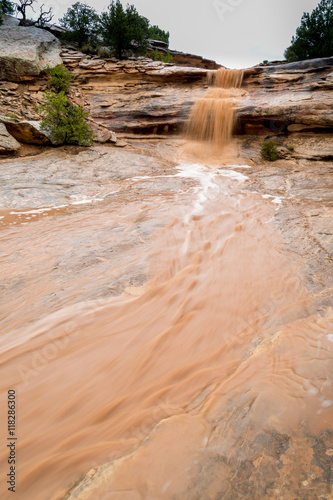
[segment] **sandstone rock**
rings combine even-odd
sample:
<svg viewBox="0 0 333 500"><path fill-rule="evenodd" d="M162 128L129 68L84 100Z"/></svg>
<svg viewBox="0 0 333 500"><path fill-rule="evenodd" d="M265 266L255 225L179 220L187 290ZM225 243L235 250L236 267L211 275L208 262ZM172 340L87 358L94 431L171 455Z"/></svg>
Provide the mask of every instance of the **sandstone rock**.
<svg viewBox="0 0 333 500"><path fill-rule="evenodd" d="M298 132L318 129L333 128L333 116L331 112L333 83L331 79L333 63L333 57L265 67L256 67L245 70L244 77L244 86L247 90L247 94L237 101L237 113L244 132L247 125L261 125L275 133Z"/></svg>
<svg viewBox="0 0 333 500"><path fill-rule="evenodd" d="M310 125L298 124L293 124L288 126L288 131L292 133L303 132L313 131L315 127L316 129L320 128L321 127L316 127Z"/></svg>
<svg viewBox="0 0 333 500"><path fill-rule="evenodd" d="M52 67L62 63L60 56L61 45L58 39L47 31L33 27L22 27L0 26L0 79L12 81L19 81L31 76L38 75L48 66Z"/></svg>
<svg viewBox="0 0 333 500"><path fill-rule="evenodd" d="M20 149L20 145L16 140L16 139L9 134L7 130L5 125L2 123L0 123L0 154L6 154L15 152L19 150Z"/></svg>
<svg viewBox="0 0 333 500"><path fill-rule="evenodd" d="M115 132L111 131L111 136L109 140L109 142L114 143L114 144L117 143L118 140L116 135Z"/></svg>
<svg viewBox="0 0 333 500"><path fill-rule="evenodd" d="M18 89L19 85L17 83L7 82L0 82L0 90L10 91L14 91Z"/></svg>
<svg viewBox="0 0 333 500"><path fill-rule="evenodd" d="M23 143L30 144L35 144L39 145L52 144L57 145L50 138L47 133L41 130L39 121L21 121L2 116L0 116L0 122L5 124L10 134L17 140Z"/></svg>
<svg viewBox="0 0 333 500"><path fill-rule="evenodd" d="M119 67L117 64L108 62L104 65L105 70L108 71L113 72L118 71Z"/></svg>
<svg viewBox="0 0 333 500"><path fill-rule="evenodd" d="M206 76L207 74L207 70L200 68L190 67L166 66L153 70L147 71L147 75L157 76L178 77Z"/></svg>
<svg viewBox="0 0 333 500"><path fill-rule="evenodd" d="M96 142L103 143L107 142L111 139L112 135L111 131L102 125L97 123L93 120L89 120L89 126L94 133L94 139Z"/></svg>
<svg viewBox="0 0 333 500"><path fill-rule="evenodd" d="M128 145L125 141L121 140L117 140L115 144L116 147L118 147L122 148L127 146Z"/></svg>
<svg viewBox="0 0 333 500"><path fill-rule="evenodd" d="M94 70L96 69L100 69L104 66L105 62L105 61L100 59L92 60L88 60L87 58L85 59L80 61L79 63L79 67L83 69L90 69Z"/></svg>

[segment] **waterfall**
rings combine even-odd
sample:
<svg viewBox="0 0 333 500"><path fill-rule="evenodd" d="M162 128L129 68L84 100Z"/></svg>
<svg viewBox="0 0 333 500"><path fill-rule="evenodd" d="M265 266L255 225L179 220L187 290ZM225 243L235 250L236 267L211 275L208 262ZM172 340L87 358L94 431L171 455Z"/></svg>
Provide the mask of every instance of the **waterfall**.
<svg viewBox="0 0 333 500"><path fill-rule="evenodd" d="M228 143L232 135L235 124L235 109L232 90L240 88L243 80L243 71L222 68L214 72L210 73L208 77L208 82L212 85L202 98L197 101L192 110L186 130L186 136L191 139L202 141L209 141L218 147L222 147Z"/></svg>

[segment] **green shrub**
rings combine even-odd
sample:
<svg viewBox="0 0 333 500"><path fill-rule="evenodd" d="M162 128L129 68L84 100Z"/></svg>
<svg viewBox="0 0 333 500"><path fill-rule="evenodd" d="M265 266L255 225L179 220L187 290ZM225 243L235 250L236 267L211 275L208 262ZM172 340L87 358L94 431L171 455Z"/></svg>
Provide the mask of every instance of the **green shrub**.
<svg viewBox="0 0 333 500"><path fill-rule="evenodd" d="M74 106L67 98L63 90L57 94L53 92L45 92L43 102L40 107L43 117L41 123L41 128L49 133L54 142L61 144L75 144L85 146L89 146L92 144L94 135L86 121L89 114L82 106Z"/></svg>
<svg viewBox="0 0 333 500"><path fill-rule="evenodd" d="M98 48L93 45L84 43L81 48L81 51L86 54L92 55L96 55L98 52Z"/></svg>
<svg viewBox="0 0 333 500"><path fill-rule="evenodd" d="M290 151L294 151L295 148L294 145L290 144L288 146L287 144L287 149Z"/></svg>
<svg viewBox="0 0 333 500"><path fill-rule="evenodd" d="M152 59L155 61L157 61L159 57L159 55L157 49L155 49L152 54Z"/></svg>
<svg viewBox="0 0 333 500"><path fill-rule="evenodd" d="M268 140L270 141L266 141L262 144L261 151L261 155L265 160L272 161L276 161L279 157L279 153L273 140Z"/></svg>
<svg viewBox="0 0 333 500"><path fill-rule="evenodd" d="M10 111L6 113L6 117L13 118L11 119L16 119L17 117L16 113Z"/></svg>
<svg viewBox="0 0 333 500"><path fill-rule="evenodd" d="M161 60L165 63L169 63L171 62L173 58L172 55L171 56L169 49L166 54L161 56Z"/></svg>
<svg viewBox="0 0 333 500"><path fill-rule="evenodd" d="M66 93L69 91L71 83L74 78L72 73L62 64L59 64L53 68L47 67L44 72L49 76L49 86L54 88L58 92L62 92Z"/></svg>
<svg viewBox="0 0 333 500"><path fill-rule="evenodd" d="M97 53L99 57L104 58L109 58L113 55L112 54L111 50L106 47L98 47Z"/></svg>
<svg viewBox="0 0 333 500"><path fill-rule="evenodd" d="M165 63L169 63L171 62L173 58L168 49L167 54L159 53L157 49L155 49L152 54L152 59L155 61L161 61Z"/></svg>

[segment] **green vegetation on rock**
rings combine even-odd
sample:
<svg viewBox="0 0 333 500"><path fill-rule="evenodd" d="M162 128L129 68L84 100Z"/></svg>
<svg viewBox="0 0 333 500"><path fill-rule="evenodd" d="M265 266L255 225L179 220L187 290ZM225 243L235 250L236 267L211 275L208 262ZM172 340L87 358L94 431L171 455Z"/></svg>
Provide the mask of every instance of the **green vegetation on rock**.
<svg viewBox="0 0 333 500"><path fill-rule="evenodd" d="M261 150L261 154L262 158L268 161L276 161L279 157L279 151L277 150L275 142L272 140L268 140L270 141L265 141L262 145Z"/></svg>
<svg viewBox="0 0 333 500"><path fill-rule="evenodd" d="M89 114L82 106L74 106L67 98L64 92L62 91L57 94L53 92L45 92L43 102L41 108L43 114L43 118L41 122L41 128L49 133L54 142L59 144L75 144L83 146L90 146L93 141L93 134L86 121Z"/></svg>
<svg viewBox="0 0 333 500"><path fill-rule="evenodd" d="M301 60L333 56L333 0L321 0L318 5L311 14L307 13L303 14L300 27L297 28L296 35L292 37L291 45L286 50L284 54L288 62L292 62Z"/></svg>
<svg viewBox="0 0 333 500"><path fill-rule="evenodd" d="M49 67L45 69L45 73L49 76L49 83L48 81L49 86L54 88L57 92L61 92L68 93L71 83L74 78L73 74L62 64L59 64L52 68Z"/></svg>
<svg viewBox="0 0 333 500"><path fill-rule="evenodd" d="M154 61L161 61L165 63L167 63L171 62L173 58L169 50L165 54L160 52L159 53L157 49L155 49L152 54L152 57Z"/></svg>
<svg viewBox="0 0 333 500"><path fill-rule="evenodd" d="M45 92L43 96L43 101L40 107L42 114L41 128L48 133L55 144L75 144L83 146L90 146L93 141L94 135L87 122L89 114L82 106L75 106L68 98L66 94L69 92L71 82L73 78L72 74L62 65L58 65L54 68L47 68L46 72L49 77L49 86L54 88L56 92L50 91Z"/></svg>

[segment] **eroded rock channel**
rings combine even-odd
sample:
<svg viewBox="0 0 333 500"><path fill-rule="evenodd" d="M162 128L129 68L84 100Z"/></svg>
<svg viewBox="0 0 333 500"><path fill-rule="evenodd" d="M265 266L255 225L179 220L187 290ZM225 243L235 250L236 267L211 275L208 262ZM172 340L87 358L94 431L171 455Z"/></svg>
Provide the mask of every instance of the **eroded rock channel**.
<svg viewBox="0 0 333 500"><path fill-rule="evenodd" d="M20 498L27 498L183 498L330 498L330 463L332 450L330 364L332 335L330 229L332 210L330 164L286 159L270 166L251 155L246 140L234 145L233 160L197 162L180 141L163 141L134 141L124 150L101 145L91 149L65 148L24 159L2 161L12 180L11 190L2 182L1 240L2 296L2 390L14 385L20 397Z"/></svg>
<svg viewBox="0 0 333 500"><path fill-rule="evenodd" d="M127 133L127 143L116 149L113 143L95 144L92 148L33 146L0 160L1 313L0 362L1 395L15 387L18 405L18 464L17 489L20 499L187 500L284 499L332 499L332 348L333 334L332 265L333 225L331 116L329 110L332 60L311 62L299 74L300 67L254 69L245 73L245 88L205 94L207 70L159 65L146 66L142 60L120 64L88 58L69 50L62 56L83 78L71 97L90 103L93 116L104 125ZM220 152L179 137L134 139L133 132L169 134L185 123L194 99L207 99L200 108L209 110L220 97L229 99L219 110L228 109L229 125L234 118L233 98L237 101L240 134ZM282 159L270 164L259 157L262 140L274 136ZM25 83L3 84L0 91L8 94L4 109L16 105L16 94L24 95ZM22 118L1 117L2 125L22 139ZM41 140L31 117L24 122L34 141ZM1 449L1 475L7 475L7 451ZM110 97L110 78L113 82L123 99ZM30 93L37 96L44 82L37 82ZM4 488L0 498L11 498L12 493ZM0 421L6 421L6 407L1 407ZM1 426L1 438L5 442L7 429ZM142 99L149 103L142 112Z"/></svg>

